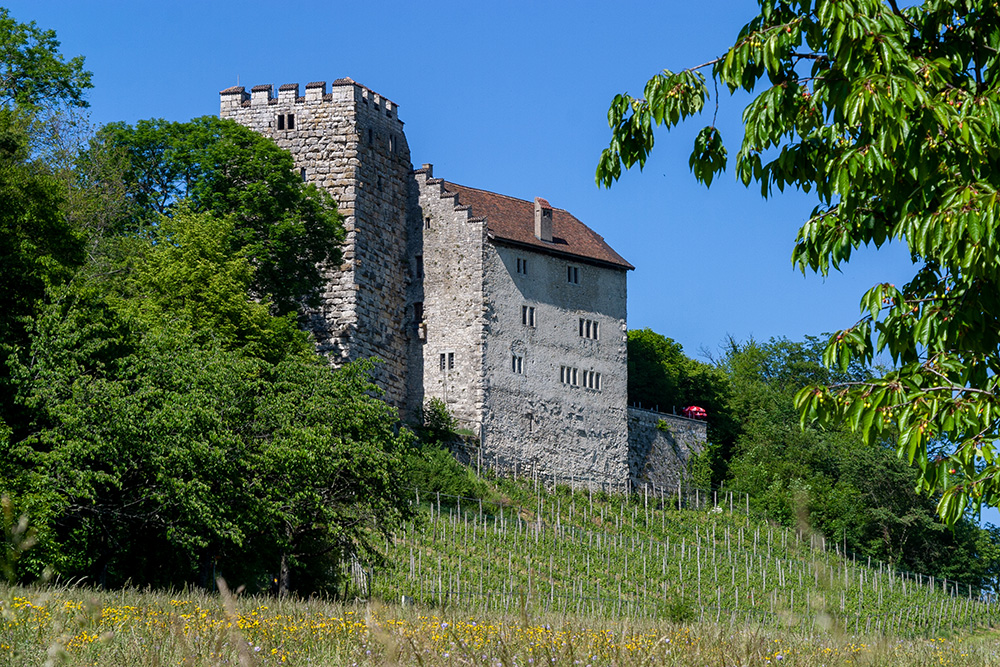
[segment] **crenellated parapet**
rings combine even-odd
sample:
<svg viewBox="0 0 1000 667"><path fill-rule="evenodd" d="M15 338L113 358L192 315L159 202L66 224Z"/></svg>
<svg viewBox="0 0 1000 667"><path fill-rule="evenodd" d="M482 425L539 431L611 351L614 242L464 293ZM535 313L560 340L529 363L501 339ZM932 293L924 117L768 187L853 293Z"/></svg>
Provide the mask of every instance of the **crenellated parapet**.
<svg viewBox="0 0 1000 667"><path fill-rule="evenodd" d="M220 91L220 99L222 115L240 108L302 105L353 102L370 111L382 114L387 118L398 118L398 105L381 95L347 77L334 80L328 91L326 81L316 81L305 84L305 95L300 95L300 83L288 83L278 86L276 95L273 84L264 84L253 86L249 94L243 86L234 86Z"/></svg>

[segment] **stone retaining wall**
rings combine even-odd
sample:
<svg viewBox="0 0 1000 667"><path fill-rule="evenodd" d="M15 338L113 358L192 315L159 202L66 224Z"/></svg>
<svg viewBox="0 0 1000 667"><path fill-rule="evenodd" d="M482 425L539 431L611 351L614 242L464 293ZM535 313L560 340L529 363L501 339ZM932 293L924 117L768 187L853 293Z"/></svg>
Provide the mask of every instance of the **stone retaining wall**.
<svg viewBox="0 0 1000 667"><path fill-rule="evenodd" d="M692 455L703 451L707 443L707 425L705 421L633 407L628 407L629 472L632 485L638 487L647 484L663 487L674 487L680 479L687 477L688 461Z"/></svg>

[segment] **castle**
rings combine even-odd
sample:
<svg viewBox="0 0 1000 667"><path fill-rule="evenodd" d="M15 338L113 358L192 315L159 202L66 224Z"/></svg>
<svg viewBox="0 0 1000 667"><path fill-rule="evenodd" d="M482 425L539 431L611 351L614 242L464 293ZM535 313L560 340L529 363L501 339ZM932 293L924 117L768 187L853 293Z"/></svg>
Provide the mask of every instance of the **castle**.
<svg viewBox="0 0 1000 667"><path fill-rule="evenodd" d="M255 130L290 151L304 180L330 192L337 202L347 233L341 266L325 267L326 287L311 323L319 348L336 362L374 356L381 358L375 379L404 418L415 419L428 399L440 398L459 422L479 440L470 453L478 462L503 471L535 471L571 482L617 486L676 483L691 452L705 442L705 422L631 408L627 403L626 275L633 267L582 222L541 198L525 201L435 178L430 163L414 170L396 104L348 78L307 84L302 96L298 84L282 84L275 95L271 85L221 90L221 115Z"/></svg>

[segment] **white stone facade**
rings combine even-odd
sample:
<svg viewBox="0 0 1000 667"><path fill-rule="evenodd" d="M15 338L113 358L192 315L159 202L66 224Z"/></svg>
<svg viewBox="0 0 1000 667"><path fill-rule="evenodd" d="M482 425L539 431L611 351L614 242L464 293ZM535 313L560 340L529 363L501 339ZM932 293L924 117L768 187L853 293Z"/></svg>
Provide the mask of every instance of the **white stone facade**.
<svg viewBox="0 0 1000 667"><path fill-rule="evenodd" d="M614 486L661 481L650 442L630 442L627 396L626 274L632 267L578 219L540 199L528 202L435 179L430 164L414 171L395 104L349 79L339 79L328 93L325 82L308 83L302 97L297 84L284 84L274 97L271 86L235 87L221 92L221 114L271 138L291 153L305 180L328 190L337 201L347 232L342 265L324 269L328 282L312 324L320 349L337 361L374 356L384 360L376 380L406 419L415 419L432 396L443 400L463 428L475 434L474 454L483 464L506 471L535 472L568 480Z"/></svg>

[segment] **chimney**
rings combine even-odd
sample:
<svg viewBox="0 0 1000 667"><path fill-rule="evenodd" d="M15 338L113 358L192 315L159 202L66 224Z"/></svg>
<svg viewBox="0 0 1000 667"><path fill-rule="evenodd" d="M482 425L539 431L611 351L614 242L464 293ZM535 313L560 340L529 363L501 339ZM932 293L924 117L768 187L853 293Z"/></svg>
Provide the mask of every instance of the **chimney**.
<svg viewBox="0 0 1000 667"><path fill-rule="evenodd" d="M534 220L535 236L542 241L552 242L552 222L553 218L552 209L549 203L544 198L536 197L534 200Z"/></svg>

